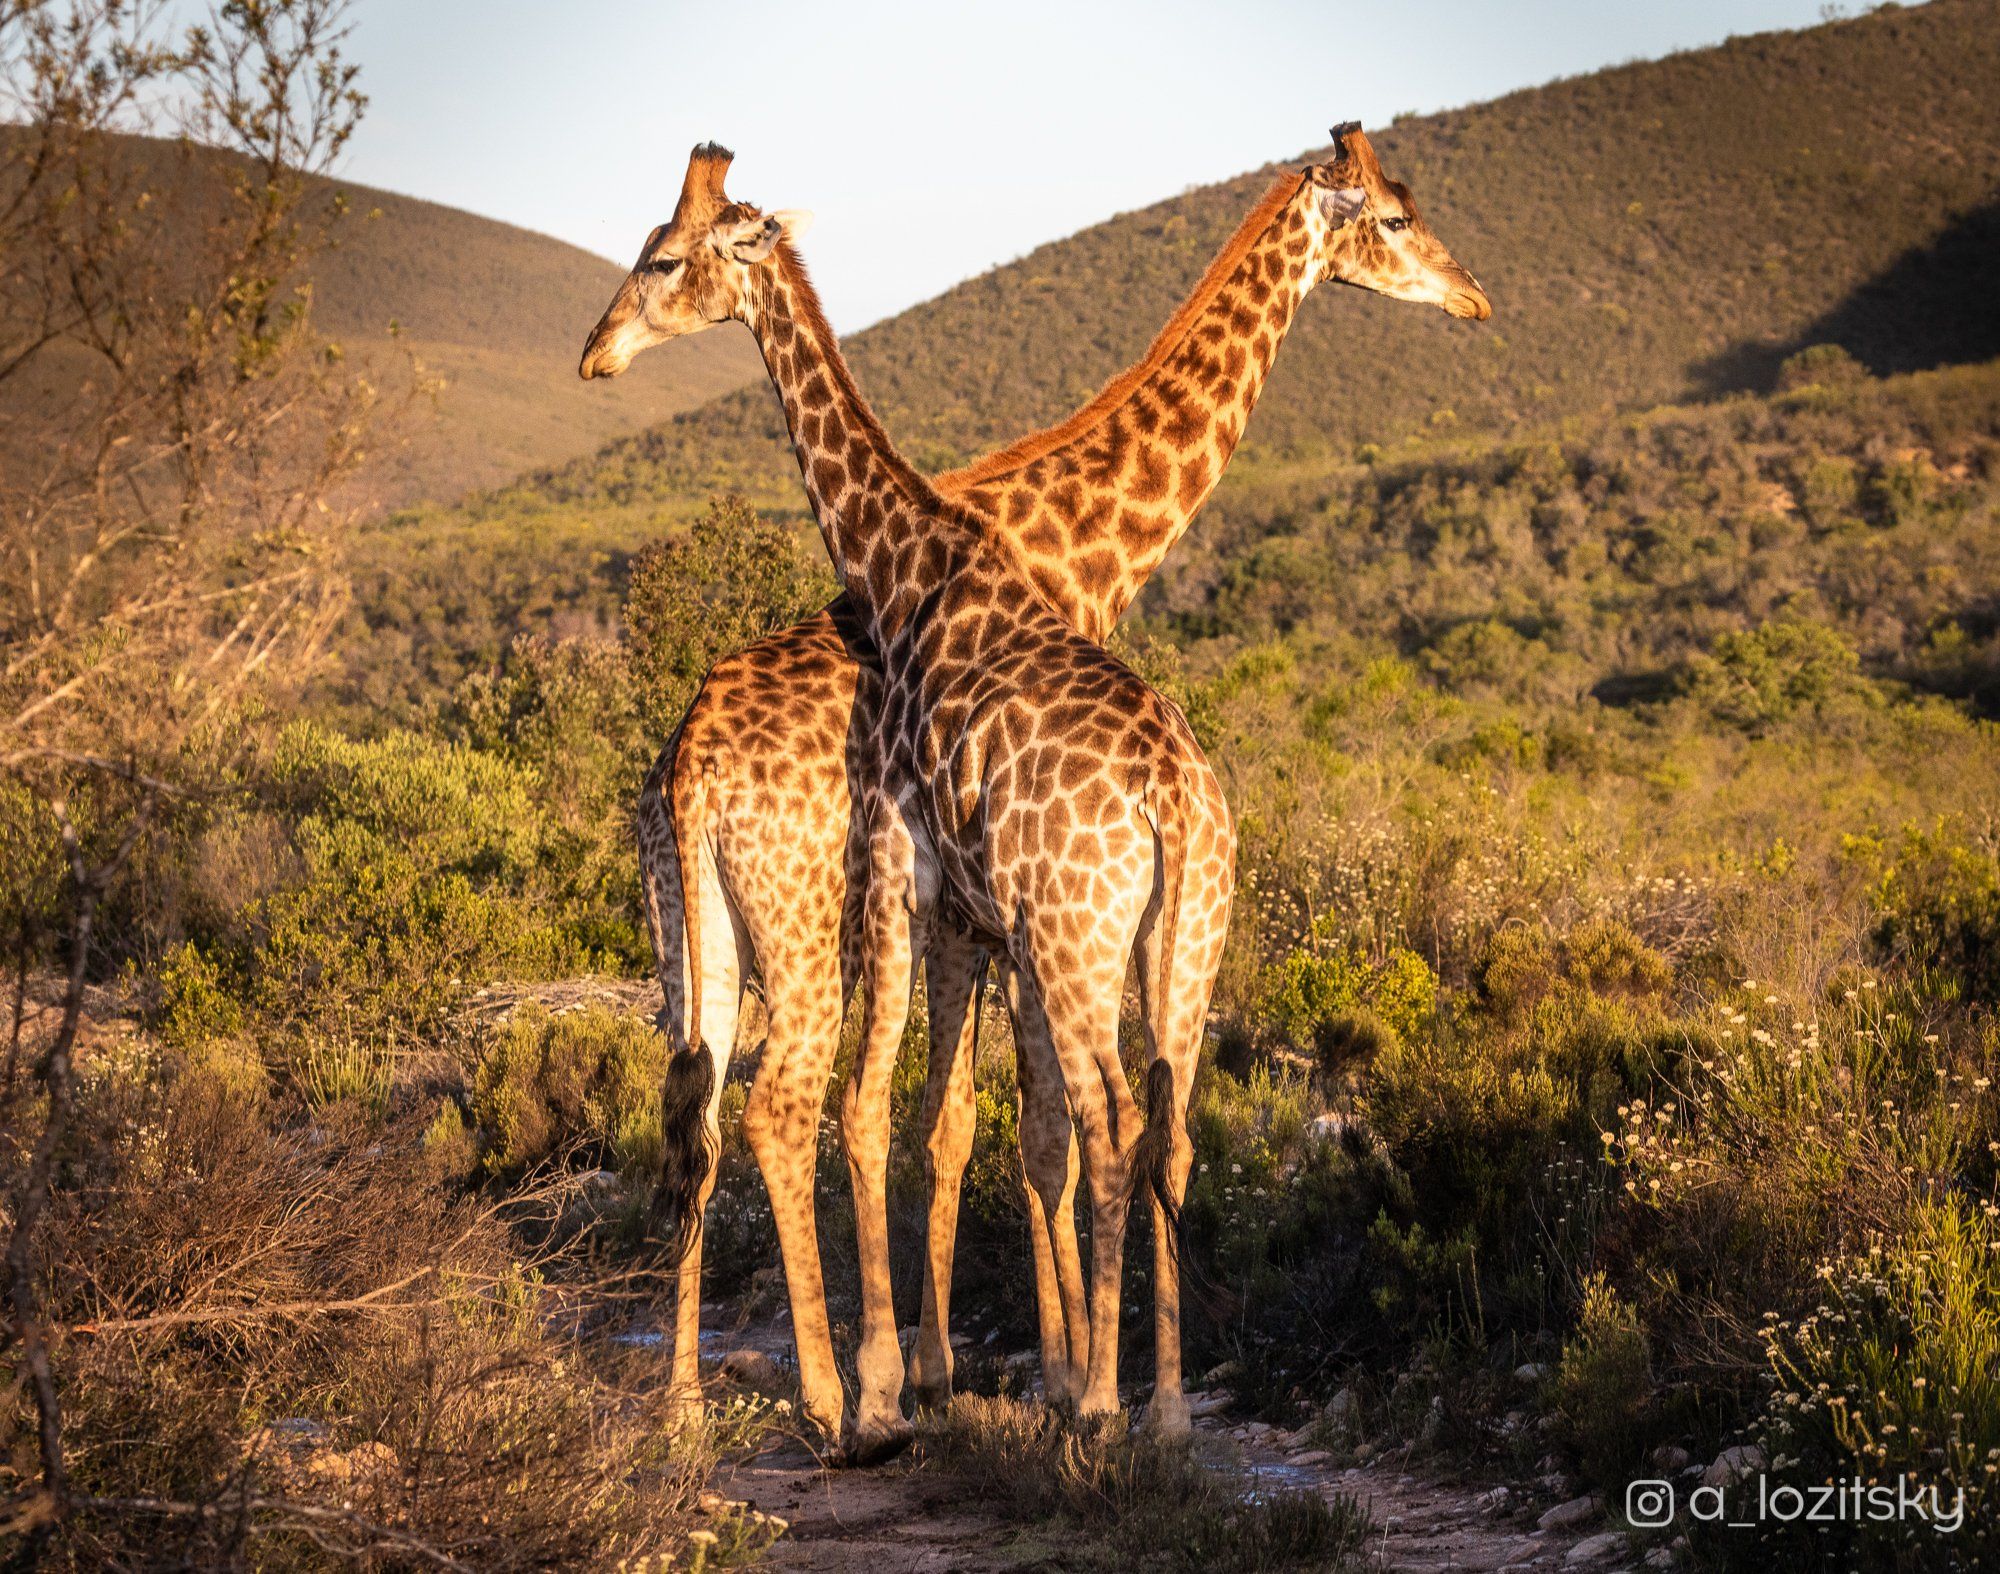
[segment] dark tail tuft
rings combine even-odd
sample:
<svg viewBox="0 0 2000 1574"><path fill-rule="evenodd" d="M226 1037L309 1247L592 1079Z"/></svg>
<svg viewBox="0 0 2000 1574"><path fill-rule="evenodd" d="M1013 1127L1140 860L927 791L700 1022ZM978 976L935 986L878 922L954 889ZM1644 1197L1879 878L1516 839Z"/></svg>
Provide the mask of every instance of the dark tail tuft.
<svg viewBox="0 0 2000 1574"><path fill-rule="evenodd" d="M1175 1112L1173 1067L1165 1060L1157 1057L1148 1068L1145 1087L1146 1123L1133 1154L1134 1176L1160 1206L1169 1252L1178 1268L1182 1259L1182 1211L1172 1192L1171 1177Z"/></svg>
<svg viewBox="0 0 2000 1574"><path fill-rule="evenodd" d="M716 1157L707 1126L707 1110L714 1093L714 1060L698 1037L670 1058L662 1089L662 1161L655 1208L669 1222L672 1257L677 1264L686 1257L701 1223L702 1194Z"/></svg>

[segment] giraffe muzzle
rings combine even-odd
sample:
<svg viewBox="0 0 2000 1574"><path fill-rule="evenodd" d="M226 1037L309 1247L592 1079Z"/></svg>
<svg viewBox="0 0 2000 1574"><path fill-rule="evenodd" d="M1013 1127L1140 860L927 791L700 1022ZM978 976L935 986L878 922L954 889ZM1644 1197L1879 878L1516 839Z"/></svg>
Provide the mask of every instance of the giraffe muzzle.
<svg viewBox="0 0 2000 1574"><path fill-rule="evenodd" d="M1490 301L1482 288L1468 274L1465 284L1455 288L1445 300L1444 307L1448 314L1456 318L1478 321L1488 320L1492 314Z"/></svg>

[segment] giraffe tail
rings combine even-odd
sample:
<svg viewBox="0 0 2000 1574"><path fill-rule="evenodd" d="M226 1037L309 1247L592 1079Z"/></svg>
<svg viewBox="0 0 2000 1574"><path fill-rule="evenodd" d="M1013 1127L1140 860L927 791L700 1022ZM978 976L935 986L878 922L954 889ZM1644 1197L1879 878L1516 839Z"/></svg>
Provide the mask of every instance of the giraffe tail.
<svg viewBox="0 0 2000 1574"><path fill-rule="evenodd" d="M671 803L671 834L678 867L684 987L685 1033L669 1032L681 1041L671 1054L663 1081L661 1112L661 1164L654 1208L670 1222L669 1247L676 1263L686 1258L701 1224L702 1195L716 1156L707 1120L715 1089L715 1062L702 1036L701 880L698 861L707 826L708 774L693 760L674 749L649 778L640 811L664 815ZM666 898L667 871L654 859L640 872L664 988L670 963L665 929L675 916ZM662 845L663 838L641 838L642 847Z"/></svg>
<svg viewBox="0 0 2000 1574"><path fill-rule="evenodd" d="M1162 898L1157 924L1158 978L1151 1000L1154 1057L1145 1080L1145 1124L1134 1153L1134 1176L1148 1189L1157 1204L1171 1254L1178 1265L1181 1255L1182 1214L1171 1184L1177 1117L1174 1069L1166 1057L1173 1014L1173 979L1190 823L1187 784L1177 769L1169 780L1156 782L1148 798L1159 847Z"/></svg>

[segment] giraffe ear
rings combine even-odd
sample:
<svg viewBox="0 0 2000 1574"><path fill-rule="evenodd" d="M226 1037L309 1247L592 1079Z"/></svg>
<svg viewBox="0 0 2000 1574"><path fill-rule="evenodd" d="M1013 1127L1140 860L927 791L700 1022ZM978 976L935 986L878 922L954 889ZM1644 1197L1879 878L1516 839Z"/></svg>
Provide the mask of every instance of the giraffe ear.
<svg viewBox="0 0 2000 1574"><path fill-rule="evenodd" d="M1358 216L1366 205L1366 192L1362 187L1321 188L1318 195L1323 215L1332 228L1338 228Z"/></svg>
<svg viewBox="0 0 2000 1574"><path fill-rule="evenodd" d="M768 215L742 220L713 236L714 244L723 255L740 262L757 264L769 257L781 240L791 240L803 234L811 222L811 214L802 210L782 210Z"/></svg>

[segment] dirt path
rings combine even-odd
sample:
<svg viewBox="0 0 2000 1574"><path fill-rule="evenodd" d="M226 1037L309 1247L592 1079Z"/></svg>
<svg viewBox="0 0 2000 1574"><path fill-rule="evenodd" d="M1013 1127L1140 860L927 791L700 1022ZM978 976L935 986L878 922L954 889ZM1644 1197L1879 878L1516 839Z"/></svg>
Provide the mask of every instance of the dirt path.
<svg viewBox="0 0 2000 1574"><path fill-rule="evenodd" d="M1053 1549L1030 1528L1005 1523L974 1505L953 1500L961 1489L899 1463L868 1470L824 1470L802 1446L789 1441L749 1460L720 1471L714 1483L719 1491L787 1521L790 1529L766 1557L763 1567L826 1574L928 1574L932 1571L1018 1571L1058 1568Z"/></svg>
<svg viewBox="0 0 2000 1574"><path fill-rule="evenodd" d="M768 1554L767 1567L824 1574L919 1574L919 1570L1022 1571L1064 1568L1063 1548L1040 1529L1004 1520L962 1497L962 1487L926 1475L903 1461L871 1470L826 1470L802 1445L788 1440L717 1473L715 1489L787 1521L790 1529ZM1410 1574L1578 1569L1598 1571L1637 1564L1616 1546L1576 1558L1580 1545L1601 1534L1602 1524L1540 1532L1512 1494L1410 1472L1386 1464L1340 1469L1294 1464L1275 1451L1234 1444L1222 1426L1200 1422L1205 1447L1227 1453L1239 1446L1254 1487L1348 1494L1367 1510L1373 1526L1368 1553L1374 1567Z"/></svg>

